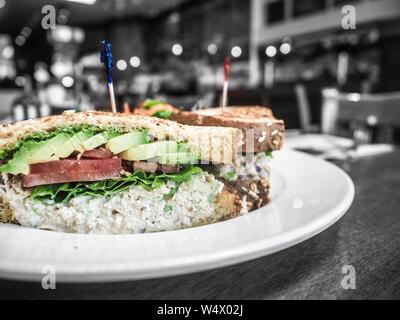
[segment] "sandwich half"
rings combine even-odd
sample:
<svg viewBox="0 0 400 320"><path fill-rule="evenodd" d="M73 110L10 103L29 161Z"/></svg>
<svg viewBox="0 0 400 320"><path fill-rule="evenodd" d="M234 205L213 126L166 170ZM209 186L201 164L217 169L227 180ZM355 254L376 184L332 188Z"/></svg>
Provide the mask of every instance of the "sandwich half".
<svg viewBox="0 0 400 320"><path fill-rule="evenodd" d="M210 166L206 169L222 182L229 191L237 195L249 211L259 208L265 205L269 202L270 180L270 160L272 157L272 151L278 150L282 148L284 139L285 128L283 120L276 119L270 109L266 107L256 106L250 106L228 107L223 110L220 108L210 108L191 112L174 109L168 108L165 113L162 110L162 104L153 104L157 109L155 116L162 114L169 115L169 119L176 121L182 124L197 126L212 126L236 128L241 130L244 138L244 143L236 159L231 163L222 163ZM153 106L149 102L148 105Z"/></svg>
<svg viewBox="0 0 400 320"><path fill-rule="evenodd" d="M0 126L0 222L20 224L24 226L58 231L80 233L137 233L180 229L214 222L234 217L240 214L244 209L238 195L231 191L211 173L203 169L205 165L223 164L233 165L244 142L242 130L232 128L188 126L152 117L98 112L67 112L61 115L52 116Z"/></svg>

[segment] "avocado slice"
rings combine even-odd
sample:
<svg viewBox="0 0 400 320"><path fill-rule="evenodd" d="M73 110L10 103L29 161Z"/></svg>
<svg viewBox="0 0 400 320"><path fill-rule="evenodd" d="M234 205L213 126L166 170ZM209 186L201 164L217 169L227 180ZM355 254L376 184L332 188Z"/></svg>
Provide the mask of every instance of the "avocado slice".
<svg viewBox="0 0 400 320"><path fill-rule="evenodd" d="M22 146L14 155L12 159L5 164L0 167L0 172L4 173L8 173L16 175L19 174L29 174L29 167L28 160L31 153L35 150L40 147L40 143L36 142L25 142Z"/></svg>
<svg viewBox="0 0 400 320"><path fill-rule="evenodd" d="M197 162L198 160L198 156L194 155L193 153L187 152L179 152L177 153L170 153L159 156L155 158L156 161L161 164L173 165L180 164L193 164Z"/></svg>
<svg viewBox="0 0 400 320"><path fill-rule="evenodd" d="M90 138L86 140L82 143L82 147L86 150L84 151L92 150L108 142L110 138L109 136L110 135L105 132L103 133L99 133Z"/></svg>
<svg viewBox="0 0 400 320"><path fill-rule="evenodd" d="M112 153L117 154L142 144L147 144L148 142L147 132L145 131L137 131L135 132L127 133L109 140L106 145L107 149L109 149Z"/></svg>
<svg viewBox="0 0 400 320"><path fill-rule="evenodd" d="M121 153L121 158L125 160L136 161L146 160L169 153L176 153L178 150L178 145L176 141L159 141L151 143L139 145L135 147L129 149Z"/></svg>
<svg viewBox="0 0 400 320"><path fill-rule="evenodd" d="M15 153L12 159L7 162L7 163L0 167L0 172L8 173L16 175L17 174L29 174L29 164L31 164L49 161L58 160L58 157L54 155L56 150L62 146L70 138L69 134L61 133L51 139L46 141L36 142L34 141L24 142L20 149Z"/></svg>
<svg viewBox="0 0 400 320"><path fill-rule="evenodd" d="M70 138L55 151L55 155L59 158L66 158L71 155L74 151L82 152L86 151L85 150L82 145L84 141L88 140L89 138L93 136L93 133L88 131L81 131Z"/></svg>
<svg viewBox="0 0 400 320"><path fill-rule="evenodd" d="M31 152L28 159L28 163L31 164L49 161L54 160L58 160L58 157L52 157L56 152L59 149L69 140L70 137L71 136L65 133L61 133L53 138L47 141L39 142L39 145L33 150Z"/></svg>

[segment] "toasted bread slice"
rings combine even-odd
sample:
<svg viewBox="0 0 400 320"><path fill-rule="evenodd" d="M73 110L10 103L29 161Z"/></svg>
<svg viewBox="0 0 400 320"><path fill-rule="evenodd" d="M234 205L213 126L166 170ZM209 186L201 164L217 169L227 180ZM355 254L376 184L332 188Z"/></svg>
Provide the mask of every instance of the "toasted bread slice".
<svg viewBox="0 0 400 320"><path fill-rule="evenodd" d="M0 125L0 149L4 149L11 145L35 132L46 131L50 131L54 129L71 125L92 125L104 127L116 127L128 132L132 130L144 128L148 130L150 134L158 140L163 140L167 139L186 142L191 151L200 155L201 159L218 163L231 163L236 157L237 153L244 142L241 130L233 128L219 128L213 127L187 126L179 124L173 121L165 120L153 117L121 114L117 114L106 112L66 112L61 115L49 116L37 119L23 121L12 124Z"/></svg>
<svg viewBox="0 0 400 320"><path fill-rule="evenodd" d="M209 126L230 127L242 129L245 141L242 150L244 152L259 152L277 150L281 148L283 144L285 127L283 120L279 120L274 117L272 112L269 108L257 106L242 106L238 107L227 107L222 114L220 107L200 110L192 112L187 112L183 111L172 114L171 119L179 123L197 126Z"/></svg>
<svg viewBox="0 0 400 320"><path fill-rule="evenodd" d="M232 181L221 179L224 184L226 189L232 194L238 196L241 201L248 211L251 211L259 208L269 203L270 199L269 194L270 186L268 180L258 180L248 179Z"/></svg>
<svg viewBox="0 0 400 320"><path fill-rule="evenodd" d="M238 195L225 187L216 197L214 214L210 216L195 223L193 226L199 226L226 220L237 217L243 212L247 211L243 206L240 200Z"/></svg>
<svg viewBox="0 0 400 320"><path fill-rule="evenodd" d="M15 216L15 213L8 199L3 195L5 194L0 193L0 223L17 223Z"/></svg>

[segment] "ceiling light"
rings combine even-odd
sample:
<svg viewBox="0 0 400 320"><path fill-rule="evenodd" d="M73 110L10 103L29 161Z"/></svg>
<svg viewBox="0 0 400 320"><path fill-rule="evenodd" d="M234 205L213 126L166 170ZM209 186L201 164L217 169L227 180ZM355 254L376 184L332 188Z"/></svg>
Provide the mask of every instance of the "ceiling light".
<svg viewBox="0 0 400 320"><path fill-rule="evenodd" d="M77 43L81 43L83 42L85 38L85 34L83 30L80 28L75 28L74 33L73 31L74 36L73 34L74 39Z"/></svg>
<svg viewBox="0 0 400 320"><path fill-rule="evenodd" d="M236 58L240 57L242 53L242 49L238 46L234 46L231 51L231 55Z"/></svg>
<svg viewBox="0 0 400 320"><path fill-rule="evenodd" d="M271 45L272 46L268 46L266 49L266 51L265 51L267 56L271 58L273 58L277 53L277 51L276 47Z"/></svg>
<svg viewBox="0 0 400 320"><path fill-rule="evenodd" d="M24 87L24 86L26 82L26 81L25 77L21 76L17 76L15 79L15 84L20 87Z"/></svg>
<svg viewBox="0 0 400 320"><path fill-rule="evenodd" d="M13 58L14 54L14 48L11 46L7 46L3 48L2 55L4 59L8 60L12 58Z"/></svg>
<svg viewBox="0 0 400 320"><path fill-rule="evenodd" d="M175 12L171 14L168 18L169 22L173 24L175 24L179 22L180 20L180 14L177 12Z"/></svg>
<svg viewBox="0 0 400 320"><path fill-rule="evenodd" d="M67 43L72 41L73 39L73 30L71 27L67 26L59 26L61 25L57 26L57 29L51 30L52 38L57 42Z"/></svg>
<svg viewBox="0 0 400 320"><path fill-rule="evenodd" d="M180 56L182 54L183 50L182 44L181 46L179 43L177 43L173 45L172 48L172 53L177 56Z"/></svg>
<svg viewBox="0 0 400 320"><path fill-rule="evenodd" d="M57 18L57 24L62 25L63 25L67 24L68 20L68 18L64 15L60 14Z"/></svg>
<svg viewBox="0 0 400 320"><path fill-rule="evenodd" d="M123 71L127 68L127 64L125 60L121 59L119 60L118 60L116 65L119 70Z"/></svg>
<svg viewBox="0 0 400 320"><path fill-rule="evenodd" d="M374 29L370 31L368 35L368 38L370 42L374 43L378 41L380 37L380 33L378 29Z"/></svg>
<svg viewBox="0 0 400 320"><path fill-rule="evenodd" d="M33 76L35 80L41 83L44 83L50 80L50 76L47 70L42 65L38 63L39 65L36 69Z"/></svg>
<svg viewBox="0 0 400 320"><path fill-rule="evenodd" d="M23 27L21 31L21 35L23 35L25 37L29 37L31 35L32 31L33 30L29 27L25 26L26 27Z"/></svg>
<svg viewBox="0 0 400 320"><path fill-rule="evenodd" d="M217 45L212 43L213 44L209 44L207 48L208 53L211 55L215 55L217 53L218 49Z"/></svg>
<svg viewBox="0 0 400 320"><path fill-rule="evenodd" d="M367 121L368 125L373 126L374 126L378 123L378 119L375 115L371 115L367 117Z"/></svg>
<svg viewBox="0 0 400 320"><path fill-rule="evenodd" d="M94 5L92 4L96 3L97 0L67 0L67 1L79 3L89 5Z"/></svg>
<svg viewBox="0 0 400 320"><path fill-rule="evenodd" d="M292 48L290 44L288 43L282 43L282 45L280 47L280 52L285 55L289 54L290 53Z"/></svg>
<svg viewBox="0 0 400 320"><path fill-rule="evenodd" d="M73 86L74 82L74 81L73 77L69 76L64 76L66 77L63 77L61 81L64 87L69 88Z"/></svg>
<svg viewBox="0 0 400 320"><path fill-rule="evenodd" d="M56 57L55 59L54 57L54 61L50 68L51 72L58 78L62 78L62 77L72 73L73 71L73 65L72 61L64 59L60 57Z"/></svg>
<svg viewBox="0 0 400 320"><path fill-rule="evenodd" d="M64 16L69 17L70 13L70 12L69 10L65 8L62 8L59 10L59 14Z"/></svg>
<svg viewBox="0 0 400 320"><path fill-rule="evenodd" d="M21 36L23 35L18 35L15 40L16 45L20 46L24 45L25 41L26 41L25 37Z"/></svg>
<svg viewBox="0 0 400 320"><path fill-rule="evenodd" d="M361 95L358 93L351 93L347 95L348 100L354 102L359 102L361 99Z"/></svg>
<svg viewBox="0 0 400 320"><path fill-rule="evenodd" d="M139 57L135 56L134 56L130 58L130 65L135 68L139 67L141 62Z"/></svg>
<svg viewBox="0 0 400 320"><path fill-rule="evenodd" d="M0 0L0 10L2 8L6 5L6 1L4 0Z"/></svg>

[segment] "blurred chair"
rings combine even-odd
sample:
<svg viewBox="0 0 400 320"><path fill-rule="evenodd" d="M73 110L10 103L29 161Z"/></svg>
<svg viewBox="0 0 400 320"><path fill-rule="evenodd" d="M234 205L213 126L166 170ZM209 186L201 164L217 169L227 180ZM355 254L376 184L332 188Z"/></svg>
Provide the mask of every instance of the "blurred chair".
<svg viewBox="0 0 400 320"><path fill-rule="evenodd" d="M306 86L303 84L296 84L294 88L297 101L298 108L299 114L300 129L305 133L314 132L318 131L318 127L312 124L311 117L311 107L308 96Z"/></svg>
<svg viewBox="0 0 400 320"><path fill-rule="evenodd" d="M211 92L206 92L202 95L200 96L196 102L192 107L192 112L193 110L197 110L214 107L216 106L215 100L216 102L216 93L213 91L209 91Z"/></svg>
<svg viewBox="0 0 400 320"><path fill-rule="evenodd" d="M11 107L11 115L14 121L20 121L29 119L33 119L41 116L41 105L40 100L33 96L22 95L14 100Z"/></svg>
<svg viewBox="0 0 400 320"><path fill-rule="evenodd" d="M395 128L400 128L400 92L377 94L341 93L334 89L323 89L323 101L321 125L322 133L341 135L347 130L352 135L354 140L362 143L379 142L393 142L393 133Z"/></svg>
<svg viewBox="0 0 400 320"><path fill-rule="evenodd" d="M300 128L303 133L315 133L320 132L319 117L320 110L319 106L321 105L321 94L320 87L312 84L307 84L307 86L303 83L299 83L294 86L294 91L297 104Z"/></svg>
<svg viewBox="0 0 400 320"><path fill-rule="evenodd" d="M25 76L25 82L23 91L18 89L18 94L14 95L12 100L8 102L9 104L9 109L7 113L7 118L2 120L5 122L12 122L19 121L36 118L44 115L45 110L42 105L38 97L34 93L32 89L32 82L29 76Z"/></svg>
<svg viewBox="0 0 400 320"><path fill-rule="evenodd" d="M0 100L1 104L0 109L0 117L3 118L10 116L12 109L13 101L22 94L22 90L20 89L1 89L0 92Z"/></svg>
<svg viewBox="0 0 400 320"><path fill-rule="evenodd" d="M327 134L335 134L338 117L339 103L339 91L333 88L331 89L323 89L322 91L323 103L322 101L321 122L321 132Z"/></svg>

